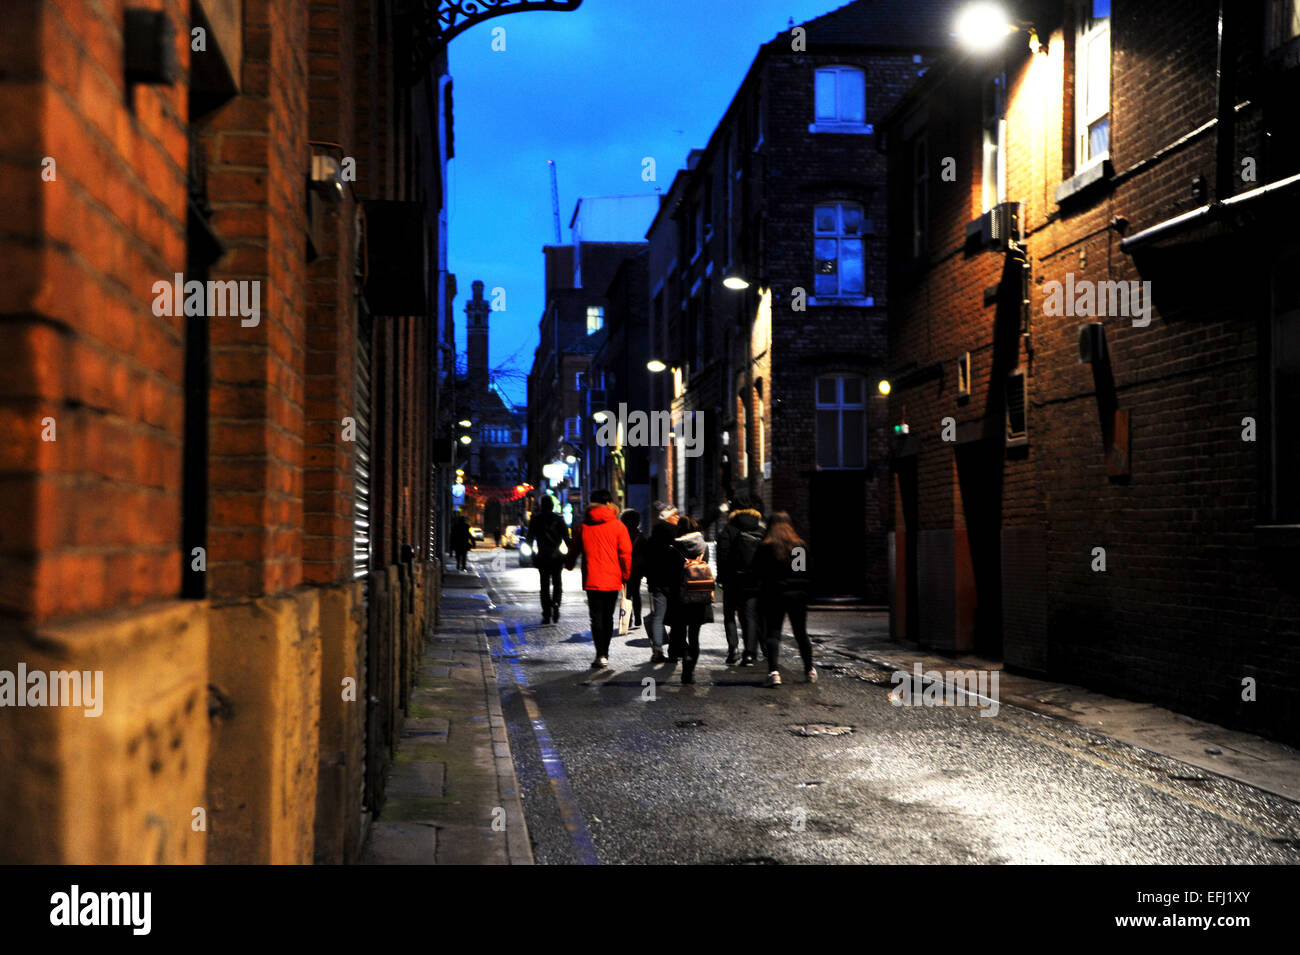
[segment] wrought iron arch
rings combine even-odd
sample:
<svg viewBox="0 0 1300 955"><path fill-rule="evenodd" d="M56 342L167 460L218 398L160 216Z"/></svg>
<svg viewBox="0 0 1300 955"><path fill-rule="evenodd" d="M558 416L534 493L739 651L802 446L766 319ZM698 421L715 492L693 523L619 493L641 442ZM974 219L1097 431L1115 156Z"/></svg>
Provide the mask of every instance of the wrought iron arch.
<svg viewBox="0 0 1300 955"><path fill-rule="evenodd" d="M413 48L411 78L418 79L433 56L435 47L444 46L457 35L484 21L510 13L533 11L575 11L581 6L582 0L407 0Z"/></svg>

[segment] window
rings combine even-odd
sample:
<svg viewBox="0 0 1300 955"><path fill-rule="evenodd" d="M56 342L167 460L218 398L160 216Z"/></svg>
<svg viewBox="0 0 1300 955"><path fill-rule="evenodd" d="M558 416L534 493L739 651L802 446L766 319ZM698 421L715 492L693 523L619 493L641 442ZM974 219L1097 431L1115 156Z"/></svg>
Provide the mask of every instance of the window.
<svg viewBox="0 0 1300 955"><path fill-rule="evenodd" d="M572 441L580 440L581 436L581 422L582 420L580 416L566 418L565 427L565 440Z"/></svg>
<svg viewBox="0 0 1300 955"><path fill-rule="evenodd" d="M739 465L739 479L748 480L748 442L747 437L748 421L743 396L737 395L737 445L736 454Z"/></svg>
<svg viewBox="0 0 1300 955"><path fill-rule="evenodd" d="M603 326L604 318L604 311L603 306L587 306L587 333L590 334L600 330Z"/></svg>
<svg viewBox="0 0 1300 955"><path fill-rule="evenodd" d="M982 211L987 211L997 204L1005 200L1005 87L1006 81L1004 72L990 77L985 86L983 96L983 127L982 182Z"/></svg>
<svg viewBox="0 0 1300 955"><path fill-rule="evenodd" d="M584 386L584 374L580 372L574 374L575 381L574 386L575 390L582 390Z"/></svg>
<svg viewBox="0 0 1300 955"><path fill-rule="evenodd" d="M818 470L843 469L860 469L866 467L866 394L864 378L856 376L823 376L816 380L816 460Z"/></svg>
<svg viewBox="0 0 1300 955"><path fill-rule="evenodd" d="M1110 42L1110 0L1083 0L1075 48L1076 131L1075 148L1076 171L1100 162L1108 156L1109 148Z"/></svg>
<svg viewBox="0 0 1300 955"><path fill-rule="evenodd" d="M1267 50L1271 51L1300 36L1300 0L1269 0L1267 18Z"/></svg>
<svg viewBox="0 0 1300 955"><path fill-rule="evenodd" d="M833 131L833 126L862 131L865 127L865 76L862 70L855 67L839 66L817 69L815 75L815 121L810 131Z"/></svg>
<svg viewBox="0 0 1300 955"><path fill-rule="evenodd" d="M864 220L862 207L856 203L835 202L818 205L815 210L814 237L815 277L815 295L827 297L859 297L865 294L864 265Z"/></svg>
<svg viewBox="0 0 1300 955"><path fill-rule="evenodd" d="M916 137L913 146L912 216L912 256L917 259L924 254L926 247L926 232L928 219L928 144L925 135Z"/></svg>
<svg viewBox="0 0 1300 955"><path fill-rule="evenodd" d="M756 417L755 423L756 429L756 459L759 463L761 470L760 472L763 480L770 480L770 463L767 459L767 450L765 437L765 404L762 398L758 397L756 401L755 413Z"/></svg>

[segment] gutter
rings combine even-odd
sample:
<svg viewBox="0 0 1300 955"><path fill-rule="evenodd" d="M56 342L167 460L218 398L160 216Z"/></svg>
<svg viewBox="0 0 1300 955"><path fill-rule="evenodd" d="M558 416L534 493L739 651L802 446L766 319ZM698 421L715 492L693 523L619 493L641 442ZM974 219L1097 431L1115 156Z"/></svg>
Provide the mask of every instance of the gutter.
<svg viewBox="0 0 1300 955"><path fill-rule="evenodd" d="M1155 225L1122 240L1120 244L1120 251L1130 254L1157 241L1177 234L1194 225L1203 223L1210 224L1221 222L1227 215L1237 209L1300 187L1300 173L1221 201L1213 202Z"/></svg>

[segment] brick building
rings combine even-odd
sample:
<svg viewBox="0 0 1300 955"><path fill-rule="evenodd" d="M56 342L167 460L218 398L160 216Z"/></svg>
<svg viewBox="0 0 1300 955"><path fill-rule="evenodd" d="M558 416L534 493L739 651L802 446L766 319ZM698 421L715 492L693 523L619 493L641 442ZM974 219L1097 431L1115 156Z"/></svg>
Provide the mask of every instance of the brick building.
<svg viewBox="0 0 1300 955"><path fill-rule="evenodd" d="M1294 3L1058 2L1017 6L1021 24L987 52L950 51L889 117L886 134L891 182L890 423L902 429L894 449L892 560L894 635L935 647L1001 657L1007 666L1154 702L1226 724L1297 740L1300 669L1294 492L1299 245L1292 227L1300 194L1300 140L1294 118L1300 83L1300 27Z"/></svg>
<svg viewBox="0 0 1300 955"><path fill-rule="evenodd" d="M0 422L9 438L0 449L0 669L103 671L102 716L57 706L0 709L0 859L9 862L150 863L346 861L356 859L367 816L377 810L421 635L436 602L438 576L431 450L449 286L442 240L443 170L452 148L445 46L406 43L422 31L380 0L268 0L71 4L19 0L6 5L0 85L0 209L0 304L9 369L0 385Z"/></svg>
<svg viewBox="0 0 1300 955"><path fill-rule="evenodd" d="M952 2L858 1L777 35L761 49L705 148L693 151L650 228L653 349L666 367L652 386L661 408L671 407L678 438L652 462L651 490L710 526L733 491L743 488L761 497L768 509L786 509L809 542L809 568L820 593L884 600L887 586L885 499L889 480L884 405L871 397L886 361L885 159L874 148L874 128L943 46ZM693 452L682 438L687 414L703 427L703 440Z"/></svg>
<svg viewBox="0 0 1300 955"><path fill-rule="evenodd" d="M592 467L595 425L591 418L589 373L593 358L605 340L610 285L624 260L645 249L644 243L593 238L568 245L544 246L546 309L539 323L539 339L527 385L528 481L579 512ZM640 197L630 206L633 214L655 202L654 196ZM589 209L602 208L598 200L584 199ZM589 235L610 234L591 227Z"/></svg>

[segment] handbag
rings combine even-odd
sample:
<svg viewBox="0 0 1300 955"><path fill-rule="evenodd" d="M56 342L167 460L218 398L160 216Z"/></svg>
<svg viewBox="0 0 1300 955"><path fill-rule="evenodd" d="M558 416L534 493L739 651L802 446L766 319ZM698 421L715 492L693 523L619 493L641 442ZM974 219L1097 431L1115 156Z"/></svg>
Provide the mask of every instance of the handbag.
<svg viewBox="0 0 1300 955"><path fill-rule="evenodd" d="M622 587L619 592L618 609L619 607L618 626L618 634L621 636L629 634L632 613L632 602L626 593L626 587Z"/></svg>

